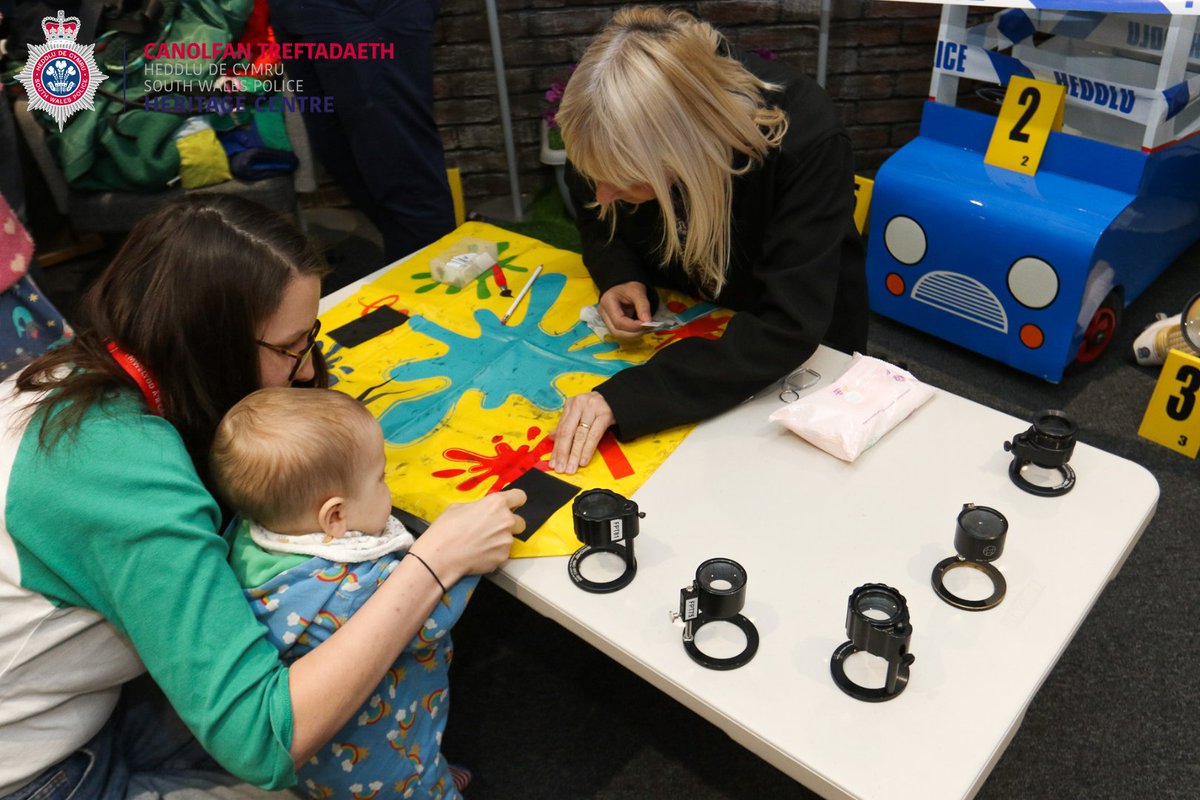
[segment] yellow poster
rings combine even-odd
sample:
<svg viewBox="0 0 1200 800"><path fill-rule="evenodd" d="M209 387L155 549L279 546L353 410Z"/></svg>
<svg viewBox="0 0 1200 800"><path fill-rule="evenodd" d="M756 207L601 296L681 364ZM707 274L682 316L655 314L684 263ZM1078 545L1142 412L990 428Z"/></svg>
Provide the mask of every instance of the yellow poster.
<svg viewBox="0 0 1200 800"><path fill-rule="evenodd" d="M580 319L580 310L597 302L597 291L578 255L487 224L471 222L426 248L322 315L321 349L329 363L332 387L362 400L382 424L388 451L388 478L395 505L430 521L451 503L474 500L501 489L531 469L548 471L552 432L566 397L589 390L617 372L645 361L657 351L684 337L718 338L733 313L675 292L659 292L663 302L684 324L672 330L648 333L632 345L600 340ZM630 497L692 429L688 425L623 444L607 433L591 462L575 474L555 476L582 490L599 487ZM496 242L500 263L460 290L433 281L428 259L465 237ZM515 540L512 557L566 555L578 550L568 501L540 528ZM407 315L406 323L348 349L325 334L383 306ZM500 320L538 265L544 269L505 326ZM511 289L512 297L501 296L497 269Z"/></svg>

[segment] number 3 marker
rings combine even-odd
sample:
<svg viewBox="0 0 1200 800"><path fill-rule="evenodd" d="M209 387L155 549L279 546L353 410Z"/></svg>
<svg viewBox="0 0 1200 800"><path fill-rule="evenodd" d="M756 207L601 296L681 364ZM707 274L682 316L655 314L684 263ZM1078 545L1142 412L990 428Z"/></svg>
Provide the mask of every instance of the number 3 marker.
<svg viewBox="0 0 1200 800"><path fill-rule="evenodd" d="M1194 458L1200 450L1200 368L1200 357L1177 350L1170 350L1138 431L1140 436Z"/></svg>

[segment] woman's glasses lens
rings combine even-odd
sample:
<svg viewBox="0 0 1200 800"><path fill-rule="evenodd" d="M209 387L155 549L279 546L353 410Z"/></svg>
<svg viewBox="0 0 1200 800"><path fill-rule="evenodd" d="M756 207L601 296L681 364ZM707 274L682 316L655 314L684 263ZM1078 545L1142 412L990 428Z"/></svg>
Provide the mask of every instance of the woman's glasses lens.
<svg viewBox="0 0 1200 800"><path fill-rule="evenodd" d="M305 347L298 353L292 355L296 358L288 377L288 382L292 381L298 373L309 360L314 349L321 325L319 318L315 322L307 338Z"/></svg>

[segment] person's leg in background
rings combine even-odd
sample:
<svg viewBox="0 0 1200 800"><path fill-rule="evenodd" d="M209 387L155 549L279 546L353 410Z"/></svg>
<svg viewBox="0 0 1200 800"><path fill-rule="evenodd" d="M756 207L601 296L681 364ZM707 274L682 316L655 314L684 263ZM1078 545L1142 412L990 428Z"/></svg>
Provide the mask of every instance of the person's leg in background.
<svg viewBox="0 0 1200 800"><path fill-rule="evenodd" d="M272 25L280 42L330 43L385 42L395 46L392 59L289 60L284 64L289 76L304 83L298 95L332 97L334 113L305 113L316 155L357 205L369 216L383 234L386 259L395 261L454 229L454 217L441 140L433 117L432 34L437 12L437 0L362 0L352 3L329 0L308 2L270 1Z"/></svg>

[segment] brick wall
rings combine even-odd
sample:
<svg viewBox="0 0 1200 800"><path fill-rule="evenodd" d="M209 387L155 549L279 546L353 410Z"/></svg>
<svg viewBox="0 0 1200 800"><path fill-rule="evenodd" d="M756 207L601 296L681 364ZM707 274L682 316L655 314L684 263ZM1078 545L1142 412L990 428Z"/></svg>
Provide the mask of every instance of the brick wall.
<svg viewBox="0 0 1200 800"><path fill-rule="evenodd" d="M916 134L922 101L927 95L940 5L872 0L832 0L827 87L839 107L855 146L858 172L870 175L889 154ZM441 129L449 165L461 167L468 206L490 197L507 197L510 193L484 0L443 0L435 37L435 113ZM622 4L569 0L496 0L522 189L533 194L553 182L552 172L538 161L541 114L545 109L543 94L553 81L563 79L590 39ZM771 49L780 60L816 74L819 14L819 0L702 0L676 4L712 22L743 50Z"/></svg>

